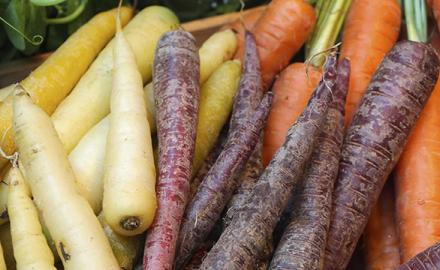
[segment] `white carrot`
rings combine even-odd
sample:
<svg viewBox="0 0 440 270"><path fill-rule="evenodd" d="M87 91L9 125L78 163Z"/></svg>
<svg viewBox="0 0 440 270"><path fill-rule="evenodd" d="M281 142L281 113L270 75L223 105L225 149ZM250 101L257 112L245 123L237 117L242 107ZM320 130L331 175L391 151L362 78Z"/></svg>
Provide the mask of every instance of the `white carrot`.
<svg viewBox="0 0 440 270"><path fill-rule="evenodd" d="M77 185L81 194L89 203L96 214L99 214L102 208L103 185L102 180L104 172L104 166L105 154L109 124L109 117L106 117L96 125L85 135L74 149L69 156L69 160L77 180Z"/></svg>
<svg viewBox="0 0 440 270"><path fill-rule="evenodd" d="M144 100L142 78L139 72L134 55L124 35L120 30L119 24L115 40L113 55L114 62L113 83L110 106L111 110L105 162L103 205L103 211L105 219L112 229L119 234L128 236L140 234L148 228L153 220L156 208L155 180L156 176L150 130L147 118L146 106Z"/></svg>
<svg viewBox="0 0 440 270"><path fill-rule="evenodd" d="M43 218L53 239L66 270L77 270L88 269L105 270L120 269L113 254L108 241L91 207L79 193L74 175L67 158L66 152L55 130L50 118L43 110L36 106L22 88L18 87L14 97L14 115L13 119L14 137L20 156L21 161L37 207L42 213Z"/></svg>
<svg viewBox="0 0 440 270"><path fill-rule="evenodd" d="M8 213L9 213L11 233L12 238L14 255L18 270L45 269L56 269L54 266L54 257L43 234L41 225L39 219L37 210L32 200L30 191L19 169L14 166L9 172L9 178Z"/></svg>
<svg viewBox="0 0 440 270"><path fill-rule="evenodd" d="M4 257L3 250L1 243L0 244L0 270L7 270L5 261Z"/></svg>

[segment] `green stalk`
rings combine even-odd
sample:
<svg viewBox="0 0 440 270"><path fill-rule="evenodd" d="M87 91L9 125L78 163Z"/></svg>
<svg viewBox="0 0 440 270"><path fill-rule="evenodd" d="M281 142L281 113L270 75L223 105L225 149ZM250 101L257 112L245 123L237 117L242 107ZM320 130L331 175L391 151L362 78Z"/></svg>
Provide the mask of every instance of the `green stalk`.
<svg viewBox="0 0 440 270"><path fill-rule="evenodd" d="M425 0L404 0L404 4L406 24L407 28L408 40L419 42L427 42L427 13L426 4Z"/></svg>
<svg viewBox="0 0 440 270"><path fill-rule="evenodd" d="M87 4L88 0L82 0L80 4L75 11L68 15L64 17L58 18L50 18L46 19L47 24L63 24L68 23L76 19L84 10Z"/></svg>
<svg viewBox="0 0 440 270"><path fill-rule="evenodd" d="M326 55L323 53L332 48L337 38L346 16L348 10L351 4L351 0L331 0L326 2L330 4L329 5L327 10L325 10L325 14L321 12L320 16L325 17L318 23L311 40L306 55L312 65L319 68L324 64Z"/></svg>
<svg viewBox="0 0 440 270"><path fill-rule="evenodd" d="M43 36L39 35L35 35L31 37L33 38L31 39L24 33L7 21L2 17L0 15L0 21L4 23L9 27L15 31L26 40L26 41L35 46L41 45L44 39Z"/></svg>

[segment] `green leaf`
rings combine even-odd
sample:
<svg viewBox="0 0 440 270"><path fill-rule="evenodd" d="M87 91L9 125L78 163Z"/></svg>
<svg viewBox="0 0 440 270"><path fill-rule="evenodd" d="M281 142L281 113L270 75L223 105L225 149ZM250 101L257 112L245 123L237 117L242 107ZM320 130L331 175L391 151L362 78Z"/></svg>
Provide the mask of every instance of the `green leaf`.
<svg viewBox="0 0 440 270"><path fill-rule="evenodd" d="M46 16L46 12L44 7L36 6L27 1L26 2L26 19L25 32L26 36L31 37L39 35L44 37L46 32L47 25L45 20ZM27 55L31 54L35 52L39 49L40 45L41 44L35 45L31 43L26 42L26 47L23 53Z"/></svg>
<svg viewBox="0 0 440 270"><path fill-rule="evenodd" d="M26 32L25 31L25 17L23 1L17 0L11 0L4 13L3 16L5 20L16 28L22 33ZM26 46L26 41L24 37L19 33L15 30L8 26L3 24L9 39L16 49L20 50L24 50Z"/></svg>

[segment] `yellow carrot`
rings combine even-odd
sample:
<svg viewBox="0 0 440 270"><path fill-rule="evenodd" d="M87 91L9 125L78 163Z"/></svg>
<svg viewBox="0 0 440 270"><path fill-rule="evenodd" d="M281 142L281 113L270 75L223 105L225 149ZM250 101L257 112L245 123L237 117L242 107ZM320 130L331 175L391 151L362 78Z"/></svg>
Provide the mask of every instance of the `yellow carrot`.
<svg viewBox="0 0 440 270"><path fill-rule="evenodd" d="M75 178L67 158L66 152L57 135L49 116L43 110L33 103L30 97L25 94L24 90L18 88L14 95L14 102L13 106L14 112L14 139L17 146L25 176L28 182L38 209L42 212L42 216L55 243L59 254L66 270L89 269L92 265L95 270L106 270L119 269L119 266L113 254L108 241L91 207L79 193L75 183Z"/></svg>
<svg viewBox="0 0 440 270"><path fill-rule="evenodd" d="M202 85L221 64L225 61L231 59L235 52L237 47L237 40L234 33L230 29L221 31L214 34L205 41L199 50L200 68L200 84ZM148 115L148 119L152 132L155 132L156 128L155 121L155 109L153 88L151 82L144 87Z"/></svg>
<svg viewBox="0 0 440 270"><path fill-rule="evenodd" d="M30 191L19 169L14 166L9 173L12 180L9 185L8 206L8 211L10 219L11 234L12 238L14 254L18 270L35 269L56 269L54 266L54 257L43 234L39 219L37 209L32 201Z"/></svg>
<svg viewBox="0 0 440 270"><path fill-rule="evenodd" d="M222 128L228 119L231 111L235 94L237 90L241 72L241 65L239 60L234 60L225 62L213 73L202 87L200 93L200 98L198 118L197 133L195 150L193 162L193 175L198 171L205 158L216 142Z"/></svg>
<svg viewBox="0 0 440 270"><path fill-rule="evenodd" d="M71 151L86 132L107 115L110 113L110 97L112 86L112 82L113 58L112 54L114 41L112 41L100 54L72 91L70 95L62 102L52 116L53 123L67 152ZM174 28L178 25L178 19L169 9L157 6L151 6L146 8L136 15L133 19L124 29L124 34L134 53L139 70L142 76L143 82L150 80L151 76L151 69L155 48L158 40L163 33Z"/></svg>
<svg viewBox="0 0 440 270"><path fill-rule="evenodd" d="M111 10L97 15L79 29L41 65L24 79L21 83L27 90L36 104L38 105L49 114L52 114L57 106L66 96L72 89L101 50L115 34L115 18L116 10ZM13 98L10 94L0 105L0 136L6 135L0 144L0 146L6 153L11 154L15 149L11 131L12 121L12 104ZM125 7L122 11L122 20L125 24L132 17L132 9ZM6 164L5 158L0 158L0 168Z"/></svg>

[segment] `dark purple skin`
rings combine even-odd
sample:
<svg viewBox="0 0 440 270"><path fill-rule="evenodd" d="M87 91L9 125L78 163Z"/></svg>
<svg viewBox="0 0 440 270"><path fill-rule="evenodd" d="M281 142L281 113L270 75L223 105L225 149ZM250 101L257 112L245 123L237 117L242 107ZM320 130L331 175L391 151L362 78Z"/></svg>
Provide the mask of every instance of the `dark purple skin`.
<svg viewBox="0 0 440 270"><path fill-rule="evenodd" d="M245 52L242 75L240 79L238 91L234 100L233 108L230 123L230 131L235 131L236 127L241 125L250 118L260 102L263 95L263 86L260 67L260 61L258 55L258 51L254 37L252 33L246 30L245 35Z"/></svg>
<svg viewBox="0 0 440 270"><path fill-rule="evenodd" d="M259 106L255 111L254 115L241 125L237 127L229 136L224 149L211 169L199 187L198 191L193 199L187 207L181 229L179 234L178 247L179 252L176 258L175 265L177 269L183 267L191 257L193 253L209 234L220 217L222 212L238 184L235 176L244 166L256 144L259 138L269 112L273 96L272 92L267 92L263 98Z"/></svg>
<svg viewBox="0 0 440 270"><path fill-rule="evenodd" d="M438 243L432 246L418 254L410 260L397 268L397 270L440 270L440 241Z"/></svg>
<svg viewBox="0 0 440 270"><path fill-rule="evenodd" d="M249 195L252 191L261 174L264 170L262 160L262 139L263 137L261 133L260 138L255 147L255 148L239 176L238 175L239 179L237 180L240 184L233 195L228 204L227 209L222 221L224 227L227 227L232 219L236 212L241 211Z"/></svg>
<svg viewBox="0 0 440 270"><path fill-rule="evenodd" d="M371 81L344 139L342 150L342 156L334 193L331 220L325 256L325 269L329 270L338 269L345 269L368 220L372 208L376 203L386 180L399 158L406 143L409 133L415 124L433 89L437 80L439 69L439 61L433 48L421 43L409 41L403 41L396 44L394 48L388 53L378 68Z"/></svg>
<svg viewBox="0 0 440 270"><path fill-rule="evenodd" d="M196 133L199 95L199 57L194 37L188 32L181 30L166 32L158 42L154 60L153 81L157 115L157 132L159 145L158 178L156 187L158 207L154 221L147 233L144 252L143 269L148 270L157 269L172 270L178 233L189 193L189 183L191 175Z"/></svg>
<svg viewBox="0 0 440 270"><path fill-rule="evenodd" d="M256 267L257 261L262 255L266 245L270 241L274 228L278 221L282 212L285 207L292 192L302 174L306 163L312 152L314 143L320 130L332 98L331 92L336 76L336 58L330 56L325 66L324 78L313 94L307 106L296 122L289 130L284 144L277 152L261 176L249 197L244 209L234 216L230 224L222 234L203 262L200 269L233 270L252 269Z"/></svg>
<svg viewBox="0 0 440 270"><path fill-rule="evenodd" d="M344 108L348 87L350 67L348 59L344 59L338 66L338 74L333 90L333 100L327 112L326 121L318 138L305 174L304 179L297 196L294 196L294 215L285 229L271 262L270 269L322 269L324 261L324 254L328 229L330 223L331 205L333 188L337 175L344 130Z"/></svg>
<svg viewBox="0 0 440 270"><path fill-rule="evenodd" d="M196 175L192 180L190 186L190 194L188 200L190 202L197 192L199 186L202 181L206 176L210 169L213 165L224 148L226 142L228 130L228 124L222 129L215 146L211 150L208 155L205 159L202 165Z"/></svg>

